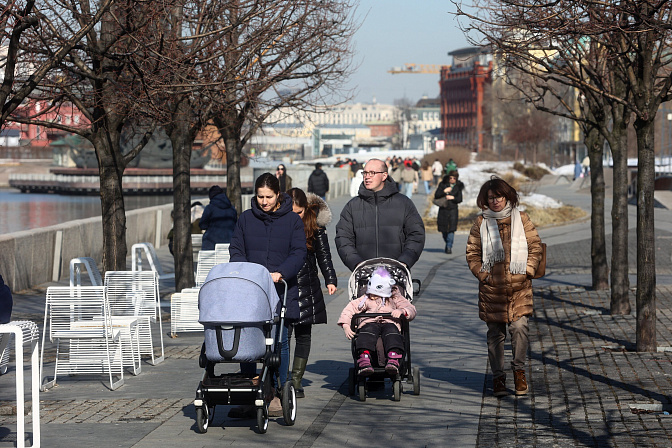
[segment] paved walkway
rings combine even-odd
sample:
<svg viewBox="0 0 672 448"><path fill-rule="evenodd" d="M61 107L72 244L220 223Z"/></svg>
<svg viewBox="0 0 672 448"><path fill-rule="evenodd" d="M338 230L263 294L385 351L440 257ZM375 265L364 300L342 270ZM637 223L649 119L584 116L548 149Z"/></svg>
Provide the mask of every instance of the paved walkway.
<svg viewBox="0 0 672 448"><path fill-rule="evenodd" d="M305 380L306 398L299 400L296 426L285 427L280 419L272 420L265 436L254 432L255 421L228 420L225 406L218 407L213 426L203 435L196 431L193 397L202 372L196 362L203 336L185 333L174 339L166 337L166 360L155 367L144 361L140 376L127 375L124 387L110 392L101 377L67 377L59 380L59 386L41 395L42 441L46 447L99 446L140 447L288 446L305 447L360 446L386 447L601 446L672 446L669 418L672 366L672 332L672 267L672 215L668 210L656 209L656 255L658 263L658 344L663 348L657 353L634 353L635 316L615 317L609 316L609 293L590 290L590 233L588 221L540 230L543 240L549 244L547 276L535 282L535 314L530 324L529 395L521 397L492 398L485 340L485 326L477 317L476 296L477 284L463 260L466 234L457 234L453 255L444 255L441 236L429 228L425 251L412 272L424 284L416 302L419 314L411 327L413 363L421 369L421 394L415 397L407 385L400 402L391 401L391 387L370 393L365 403L347 395L348 368L352 366L349 343L335 323L346 300L344 292L349 273L335 255L340 291L328 299L329 324L314 327L313 345ZM15 319L29 318L43 325L44 287L15 296ZM565 184L539 188L540 192L589 210L590 196ZM15 444L16 417L0 414L0 448ZM630 266L634 310L635 264L634 206L631 210ZM0 378L0 401L12 401L14 371ZM336 217L328 229L333 239L335 222L348 197L329 202ZM631 411L631 407L643 404L658 404L662 412ZM413 196L422 213L426 195ZM171 260L164 247L158 251L165 265ZM165 307L164 333L168 333L169 307Z"/></svg>

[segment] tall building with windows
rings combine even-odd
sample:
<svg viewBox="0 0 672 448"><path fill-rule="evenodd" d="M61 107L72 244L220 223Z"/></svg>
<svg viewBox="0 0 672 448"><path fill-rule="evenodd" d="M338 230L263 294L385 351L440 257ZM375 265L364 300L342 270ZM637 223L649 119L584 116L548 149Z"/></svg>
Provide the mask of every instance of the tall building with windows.
<svg viewBox="0 0 672 448"><path fill-rule="evenodd" d="M488 107L490 103L487 98L492 79L493 59L490 50L479 47L467 47L447 53L453 58L453 65L441 69L440 86L441 110L441 135L446 145L460 145L479 152L490 145L490 128Z"/></svg>

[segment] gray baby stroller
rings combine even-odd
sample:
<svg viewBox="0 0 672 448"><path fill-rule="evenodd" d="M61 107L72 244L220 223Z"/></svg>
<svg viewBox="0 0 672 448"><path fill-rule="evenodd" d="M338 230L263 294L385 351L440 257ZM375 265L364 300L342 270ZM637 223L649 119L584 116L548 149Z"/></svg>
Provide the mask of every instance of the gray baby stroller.
<svg viewBox="0 0 672 448"><path fill-rule="evenodd" d="M389 377L392 382L394 401L400 401L403 390L402 381L412 384L414 396L420 394L420 376L419 367L412 367L411 356L409 323L404 317L400 318L402 336L404 343L404 355L401 361L399 370L396 375L390 375L385 371L384 354L382 341L378 339L376 355L372 357L373 374L366 377L358 375L356 361L358 357L356 346L360 322L365 319L377 316L392 318L390 313L360 313L353 316L351 322L351 327L355 333L355 337L351 341L351 348L355 365L349 369L349 394L353 395L357 392L361 401L365 401L368 389L372 383L379 384ZM412 279L410 272L404 264L396 260L388 258L374 258L360 263L353 271L348 281L348 294L349 300L355 300L366 292L368 282L375 270L379 267L385 267L395 281L399 291L410 303L419 292L421 283L416 279Z"/></svg>
<svg viewBox="0 0 672 448"><path fill-rule="evenodd" d="M196 392L195 406L198 430L204 434L213 419L216 405L255 405L258 431L264 434L267 430L269 417L268 406L274 395L274 376L278 377L280 362L280 330L283 324L286 306L287 284L283 281L285 288L282 307L269 271L258 263L230 262L212 268L199 292L199 322L204 325L205 338L198 364L206 370ZM217 363L237 363L241 362L261 363L262 367L258 376L249 378L237 373L215 375L214 368ZM289 426L294 424L296 416L296 398L292 381L286 381L281 390L284 423Z"/></svg>

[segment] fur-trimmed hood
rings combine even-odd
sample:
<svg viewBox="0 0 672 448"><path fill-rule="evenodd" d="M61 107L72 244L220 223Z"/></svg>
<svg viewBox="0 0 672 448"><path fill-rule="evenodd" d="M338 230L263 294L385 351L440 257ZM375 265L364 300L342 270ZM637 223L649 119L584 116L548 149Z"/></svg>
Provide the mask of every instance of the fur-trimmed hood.
<svg viewBox="0 0 672 448"><path fill-rule="evenodd" d="M326 227L330 223L332 219L332 213L327 203L320 197L313 193L307 192L306 195L308 203L308 206L315 209L317 216L317 222L318 226L322 227Z"/></svg>

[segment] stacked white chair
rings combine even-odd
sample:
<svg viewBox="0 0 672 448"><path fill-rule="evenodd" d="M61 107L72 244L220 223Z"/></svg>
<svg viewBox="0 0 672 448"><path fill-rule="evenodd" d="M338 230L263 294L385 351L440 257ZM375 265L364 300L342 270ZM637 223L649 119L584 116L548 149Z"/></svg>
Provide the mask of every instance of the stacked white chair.
<svg viewBox="0 0 672 448"><path fill-rule="evenodd" d="M175 337L178 332L192 332L203 331L203 325L198 322L199 313L198 304L198 295L201 288L187 288L178 293L174 293L171 298L171 336Z"/></svg>
<svg viewBox="0 0 672 448"><path fill-rule="evenodd" d="M105 285L107 289L107 294L113 319L122 318L137 318L139 336L140 354L151 355L151 364L156 365L164 360L164 352L163 335L160 308L158 273L152 270L150 271L106 271L105 276ZM156 357L154 351L155 346L152 334L152 324L158 323L159 327L160 356Z"/></svg>
<svg viewBox="0 0 672 448"><path fill-rule="evenodd" d="M165 273L163 270L153 245L147 242L148 243L137 243L132 246L132 271L143 271L143 255L151 270L157 272L160 281L161 280L174 279L176 273Z"/></svg>
<svg viewBox="0 0 672 448"><path fill-rule="evenodd" d="M200 287L204 283L207 276L210 270L217 264L216 257L216 250L200 250L198 256L198 261L196 274L195 279L196 287Z"/></svg>
<svg viewBox="0 0 672 448"><path fill-rule="evenodd" d="M122 350L120 331L113 329L109 303L104 286L84 286L75 288L65 287L49 287L47 290L40 362L40 372L44 375L44 361L45 339L56 343L56 356L53 380L42 384L41 391L55 386L58 375L108 373L110 382L110 389L114 390L124 384L123 373ZM115 374L119 377L116 381L112 378Z"/></svg>
<svg viewBox="0 0 672 448"><path fill-rule="evenodd" d="M24 387L24 348L28 348L30 356L31 382L31 391L32 435L32 447L39 447L41 438L40 431L40 401L39 397L40 381L40 375L38 355L38 349L39 331L37 325L31 321L12 321L6 324L0 324L0 351L8 355L12 345L14 346L16 365L16 384L17 448L25 448L25 410Z"/></svg>
<svg viewBox="0 0 672 448"><path fill-rule="evenodd" d="M92 286L103 286L102 276L95 261L89 257L81 257L77 258L70 259L70 286L82 286L81 274L83 268L88 275L90 284Z"/></svg>

